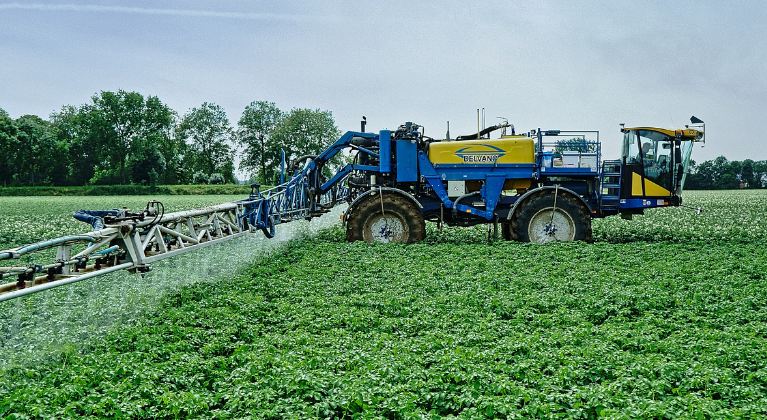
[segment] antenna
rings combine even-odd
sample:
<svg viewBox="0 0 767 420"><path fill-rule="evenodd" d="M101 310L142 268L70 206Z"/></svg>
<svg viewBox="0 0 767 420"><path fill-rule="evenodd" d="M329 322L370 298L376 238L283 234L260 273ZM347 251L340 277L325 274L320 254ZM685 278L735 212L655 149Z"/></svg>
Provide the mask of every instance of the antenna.
<svg viewBox="0 0 767 420"><path fill-rule="evenodd" d="M481 130L480 127L480 110L478 107L477 112L477 139L479 139Z"/></svg>
<svg viewBox="0 0 767 420"><path fill-rule="evenodd" d="M503 120L502 128L503 126L503 129L501 135L502 137L506 135L507 131L506 129L508 125L509 126L507 118L501 117L500 116L496 118ZM514 135L513 130L513 124L512 127L512 135Z"/></svg>

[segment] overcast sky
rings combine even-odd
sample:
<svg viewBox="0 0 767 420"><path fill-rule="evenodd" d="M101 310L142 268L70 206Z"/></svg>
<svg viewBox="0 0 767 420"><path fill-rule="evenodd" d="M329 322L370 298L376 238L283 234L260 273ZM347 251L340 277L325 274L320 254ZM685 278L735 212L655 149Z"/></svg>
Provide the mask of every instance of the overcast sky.
<svg viewBox="0 0 767 420"><path fill-rule="evenodd" d="M505 116L520 132L535 128L600 130L605 158L619 158L619 124L683 128L692 114L707 122L707 145L694 151L693 158L699 162L724 155L730 160L767 159L767 140L756 131L764 126L767 104L767 5L764 1L632 1L439 1L429 2L389 0L367 1L71 1L12 2L0 0L0 106L14 118L30 113L45 118L65 105L83 105L98 91L128 90L155 96L181 114L206 102L224 106L234 126L248 103L259 100L273 101L280 109L303 108L330 110L342 131L358 130L361 116L366 115L370 132L412 121L425 126L427 136L443 138L448 120L452 137L476 131L476 109L485 108L487 126Z"/></svg>

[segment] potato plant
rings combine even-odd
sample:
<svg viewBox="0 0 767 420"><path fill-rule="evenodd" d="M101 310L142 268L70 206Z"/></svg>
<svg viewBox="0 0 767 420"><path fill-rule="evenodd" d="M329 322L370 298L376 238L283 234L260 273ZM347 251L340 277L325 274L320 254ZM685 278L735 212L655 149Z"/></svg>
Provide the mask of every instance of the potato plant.
<svg viewBox="0 0 767 420"><path fill-rule="evenodd" d="M217 276L170 288L130 317L57 349L47 348L34 364L15 359L0 369L0 416L15 418L467 418L677 419L764 418L767 414L767 285L767 255L764 211L767 193L734 191L686 193L685 203L707 209L700 216L688 209L657 209L628 222L616 218L594 221L595 242L539 245L488 240L486 228L430 230L425 241L414 245L346 243L338 226L282 244L270 253L253 256L249 266L228 278ZM20 311L34 318L32 299L0 305L0 312ZM63 321L49 315L45 322L29 322L31 329ZM190 263L162 269L168 278Z"/></svg>

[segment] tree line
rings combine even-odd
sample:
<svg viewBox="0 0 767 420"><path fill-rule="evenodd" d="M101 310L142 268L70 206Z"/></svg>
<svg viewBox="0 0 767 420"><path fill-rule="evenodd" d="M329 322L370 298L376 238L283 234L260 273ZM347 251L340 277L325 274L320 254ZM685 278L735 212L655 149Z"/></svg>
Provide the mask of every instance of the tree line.
<svg viewBox="0 0 767 420"><path fill-rule="evenodd" d="M697 164L691 160L691 167L685 183L685 189L711 190L724 189L738 189L742 188L755 189L767 188L767 160L756 161L749 159L741 161L728 161L723 155L717 158Z"/></svg>
<svg viewBox="0 0 767 420"><path fill-rule="evenodd" d="M230 123L222 106L207 102L180 115L154 96L143 97L139 92L116 91L102 91L91 98L91 102L80 106L66 105L45 120L35 115L24 115L14 120L0 107L0 186L65 186L138 184L142 185L215 184L235 182L235 153L241 158L239 169L249 174L252 181L267 184L276 184L280 174L281 151L285 152L288 162L306 154L320 154L341 135L330 111L295 108L288 112L281 111L273 102L255 101L246 107L234 128ZM767 161L728 161L723 155L715 159L698 164L693 161L685 185L686 189L716 189L767 188Z"/></svg>
<svg viewBox="0 0 767 420"><path fill-rule="evenodd" d="M102 91L91 98L91 102L80 106L65 105L46 120L34 115L24 115L14 120L0 107L0 186L34 186L125 185L130 184L159 185L214 183L235 183L235 154L241 158L240 169L247 172L253 181L272 184L278 179L282 149L289 161L302 155L319 153L335 141L340 134L330 111L295 108L288 112L280 111L273 102L255 101L246 107L236 127L232 126L222 106L207 102L180 115L154 96L143 97L139 92L115 91Z"/></svg>

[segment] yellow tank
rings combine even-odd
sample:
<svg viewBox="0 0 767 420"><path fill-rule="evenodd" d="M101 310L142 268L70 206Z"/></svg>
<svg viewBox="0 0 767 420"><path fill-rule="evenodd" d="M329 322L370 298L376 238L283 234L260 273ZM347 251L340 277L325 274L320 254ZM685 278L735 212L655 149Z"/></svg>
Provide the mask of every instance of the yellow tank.
<svg viewBox="0 0 767 420"><path fill-rule="evenodd" d="M507 136L500 139L484 139L460 141L446 141L430 143L428 153L429 160L436 166L443 165L450 165L505 164L535 163L533 139L525 136Z"/></svg>

